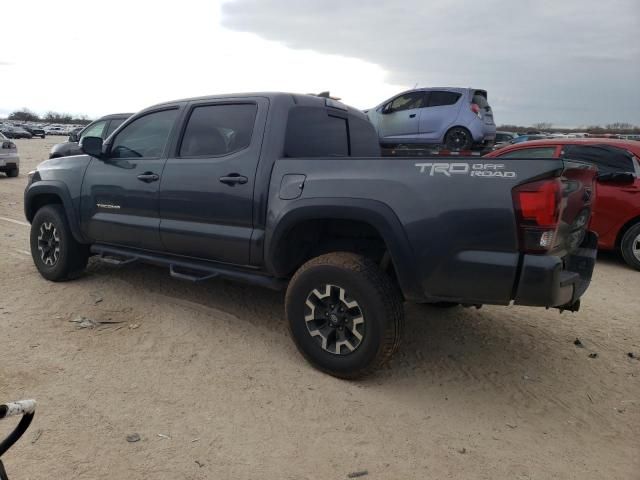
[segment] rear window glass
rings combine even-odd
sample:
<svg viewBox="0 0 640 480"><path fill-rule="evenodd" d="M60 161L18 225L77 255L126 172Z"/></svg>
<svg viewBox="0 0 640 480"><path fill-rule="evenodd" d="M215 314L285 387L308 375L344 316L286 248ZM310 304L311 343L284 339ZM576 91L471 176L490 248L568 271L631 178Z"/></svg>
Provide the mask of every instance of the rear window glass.
<svg viewBox="0 0 640 480"><path fill-rule="evenodd" d="M366 119L359 118L355 116L349 116L349 135L351 143L351 156L358 156L366 157L375 156L380 156L380 148L378 136L376 131L372 124Z"/></svg>
<svg viewBox="0 0 640 480"><path fill-rule="evenodd" d="M472 102L476 104L480 107L483 108L489 106L488 100L487 99L483 94L476 92L474 94Z"/></svg>
<svg viewBox="0 0 640 480"><path fill-rule="evenodd" d="M199 106L194 108L189 118L180 149L180 156L219 156L231 154L247 147L250 143L257 111L257 104L220 104L216 105Z"/></svg>
<svg viewBox="0 0 640 480"><path fill-rule="evenodd" d="M347 122L346 118L329 115L325 109L312 107L296 107L289 112L284 152L284 157L308 157L331 156L341 157L349 155L349 139Z"/></svg>
<svg viewBox="0 0 640 480"><path fill-rule="evenodd" d="M553 147L542 147L528 148L517 150L511 151L498 156L501 158L534 158L532 159L541 158L554 158L555 156L556 147L552 146Z"/></svg>
<svg viewBox="0 0 640 480"><path fill-rule="evenodd" d="M455 104L458 100L460 98L461 94L453 92L443 91L431 91L429 94L428 106L430 107L451 105Z"/></svg>
<svg viewBox="0 0 640 480"><path fill-rule="evenodd" d="M105 134L105 138L107 137L121 125L126 119L112 119Z"/></svg>
<svg viewBox="0 0 640 480"><path fill-rule="evenodd" d="M566 145L563 149L563 156L569 159L583 161L595 165L598 169L600 173L612 173L621 172L634 173L633 159L630 153L622 149L606 145Z"/></svg>

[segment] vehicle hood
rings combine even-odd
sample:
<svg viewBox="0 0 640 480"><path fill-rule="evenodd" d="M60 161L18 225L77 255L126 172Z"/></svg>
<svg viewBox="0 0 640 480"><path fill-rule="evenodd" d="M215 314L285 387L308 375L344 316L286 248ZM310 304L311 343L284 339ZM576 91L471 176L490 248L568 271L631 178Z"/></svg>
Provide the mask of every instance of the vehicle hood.
<svg viewBox="0 0 640 480"><path fill-rule="evenodd" d="M77 142L63 142L65 143L60 143L53 146L50 152L50 156L54 155L59 156L65 156L78 155L83 154Z"/></svg>
<svg viewBox="0 0 640 480"><path fill-rule="evenodd" d="M91 156L82 154L84 155L80 155L63 157L45 160L36 167L42 178L44 179L52 175L55 176L55 171L66 170L76 170L74 169L84 170L91 160Z"/></svg>

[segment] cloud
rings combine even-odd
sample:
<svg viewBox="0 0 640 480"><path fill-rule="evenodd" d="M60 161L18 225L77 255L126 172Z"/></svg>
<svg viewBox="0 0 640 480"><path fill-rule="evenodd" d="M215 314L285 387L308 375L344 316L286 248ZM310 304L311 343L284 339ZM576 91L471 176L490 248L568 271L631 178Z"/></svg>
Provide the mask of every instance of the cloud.
<svg viewBox="0 0 640 480"><path fill-rule="evenodd" d="M581 125L622 121L640 124L640 97L637 86L640 75L640 5L637 0L565 0L561 2L550 0L512 2L504 0L475 1L471 0L405 0L401 2L376 0L347 1L343 0L238 0L222 5L222 26L233 30L253 33L291 48L352 57L379 65L387 72L389 83L408 86L470 86L487 89L499 123L549 121L562 125Z"/></svg>

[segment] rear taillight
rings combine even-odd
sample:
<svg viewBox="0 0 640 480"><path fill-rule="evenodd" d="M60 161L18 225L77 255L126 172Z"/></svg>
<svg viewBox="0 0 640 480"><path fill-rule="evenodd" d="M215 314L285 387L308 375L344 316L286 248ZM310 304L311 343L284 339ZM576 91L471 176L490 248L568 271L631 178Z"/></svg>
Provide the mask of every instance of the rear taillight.
<svg viewBox="0 0 640 480"><path fill-rule="evenodd" d="M480 108L478 104L472 103L471 106L471 110L478 116L480 116Z"/></svg>
<svg viewBox="0 0 640 480"><path fill-rule="evenodd" d="M530 253L542 253L550 251L556 243L561 210L562 184L560 178L553 178L520 185L514 188L512 192L517 218L521 250Z"/></svg>

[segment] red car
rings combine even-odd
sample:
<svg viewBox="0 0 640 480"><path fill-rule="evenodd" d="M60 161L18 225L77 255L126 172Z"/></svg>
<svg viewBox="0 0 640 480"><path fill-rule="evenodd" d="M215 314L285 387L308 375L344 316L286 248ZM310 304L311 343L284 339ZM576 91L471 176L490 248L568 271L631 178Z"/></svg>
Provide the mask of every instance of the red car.
<svg viewBox="0 0 640 480"><path fill-rule="evenodd" d="M483 158L556 158L560 157L588 162L598 166L599 172L596 193L596 199L591 221L591 229L599 235L599 248L605 250L619 249L625 261L631 266L640 270L640 141L599 138L551 138L514 144L489 153Z"/></svg>

